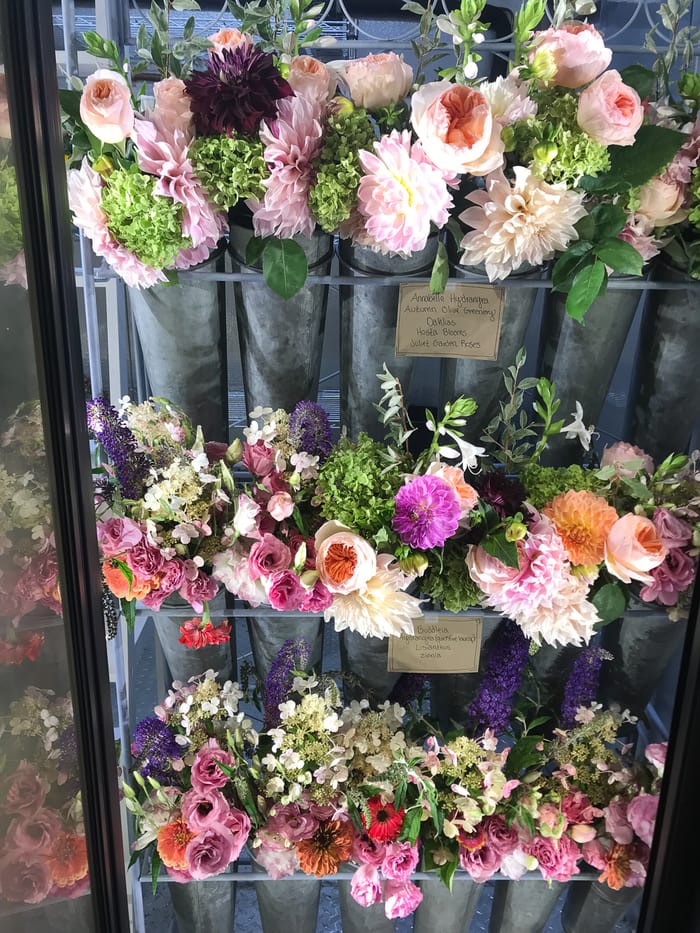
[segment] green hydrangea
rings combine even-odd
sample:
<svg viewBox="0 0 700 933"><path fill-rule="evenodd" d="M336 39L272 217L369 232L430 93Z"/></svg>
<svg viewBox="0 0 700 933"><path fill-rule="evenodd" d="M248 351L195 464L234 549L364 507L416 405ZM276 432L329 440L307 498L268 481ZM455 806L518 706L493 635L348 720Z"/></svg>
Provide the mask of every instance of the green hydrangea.
<svg viewBox="0 0 700 933"><path fill-rule="evenodd" d="M310 208L320 226L327 232L334 232L350 215L362 175L359 159L359 149L371 150L375 137L374 129L364 109L359 108L333 115L329 118L325 141L316 166L316 182L310 192L309 201Z"/></svg>
<svg viewBox="0 0 700 933"><path fill-rule="evenodd" d="M108 217L108 229L117 241L137 256L139 260L148 266L159 269L172 267L179 251L192 246L191 238L182 237L183 206L170 198L154 194L157 179L150 175L118 169L111 174L102 193L102 206Z"/></svg>
<svg viewBox="0 0 700 933"><path fill-rule="evenodd" d="M691 208L688 215L690 222L700 231L700 168L695 168L692 173L690 186L691 202Z"/></svg>
<svg viewBox="0 0 700 933"><path fill-rule="evenodd" d="M523 164L529 164L533 172L549 183L565 182L568 187L573 187L583 175L596 175L609 169L610 161L607 148L596 142L580 129L577 122L578 101L574 95L551 90L539 92L538 99L539 114L513 125L509 142Z"/></svg>
<svg viewBox="0 0 700 933"><path fill-rule="evenodd" d="M6 158L2 158L0 162L0 266L15 258L23 247L22 230L17 185L14 166Z"/></svg>
<svg viewBox="0 0 700 933"><path fill-rule="evenodd" d="M482 594L480 590L470 577L465 563L466 545L457 539L451 539L445 544L442 566L432 557L429 568L420 581L421 592L440 604L449 612L459 612L479 605Z"/></svg>
<svg viewBox="0 0 700 933"><path fill-rule="evenodd" d="M391 522L394 512L394 496L401 484L401 474L398 467L393 467L385 472L386 467L385 446L371 439L368 435L361 433L356 444L344 438L333 450L319 472L318 485L322 516L328 520L336 520L348 526L377 545L390 543L385 533L375 540L379 533L391 528Z"/></svg>
<svg viewBox="0 0 700 933"><path fill-rule="evenodd" d="M535 464L529 464L523 471L520 478L526 490L528 500L537 510L541 509L556 496L564 493L569 490L598 492L601 486L595 477L595 471L585 469L577 465L571 465L567 467L546 467Z"/></svg>
<svg viewBox="0 0 700 933"><path fill-rule="evenodd" d="M238 136L221 136L197 138L190 148L189 155L196 174L210 199L218 208L225 210L236 205L239 200L250 199L260 200L264 194L263 180L270 174L263 156L263 145L259 139L251 140Z"/></svg>

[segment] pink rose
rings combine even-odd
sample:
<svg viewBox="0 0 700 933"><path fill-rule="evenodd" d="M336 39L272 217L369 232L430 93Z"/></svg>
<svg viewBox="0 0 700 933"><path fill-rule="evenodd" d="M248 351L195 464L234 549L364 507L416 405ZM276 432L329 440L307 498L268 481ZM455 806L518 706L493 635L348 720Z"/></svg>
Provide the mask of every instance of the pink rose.
<svg viewBox="0 0 700 933"><path fill-rule="evenodd" d="M243 451L242 462L246 469L255 477L265 477L274 468L275 458L275 451L260 438L253 446L246 442Z"/></svg>
<svg viewBox="0 0 700 933"><path fill-rule="evenodd" d="M148 580L157 574L162 568L165 562L163 555L159 549L150 544L146 537L142 536L141 540L136 543L125 555L125 562L136 576L144 580Z"/></svg>
<svg viewBox="0 0 700 933"><path fill-rule="evenodd" d="M97 522L97 533L102 555L106 557L116 557L131 549L143 539L143 533L140 526L134 521L128 518L112 518L104 522Z"/></svg>
<svg viewBox="0 0 700 933"><path fill-rule="evenodd" d="M382 898L382 887L379 873L376 867L370 864L364 864L355 871L351 880L351 895L355 901L363 907L369 907L376 903L380 902Z"/></svg>
<svg viewBox="0 0 700 933"><path fill-rule="evenodd" d="M559 839L545 838L538 836L531 842L522 846L525 852L537 859L540 871L544 879L566 882L574 875L579 873L577 862L581 855L581 850L568 836L564 835Z"/></svg>
<svg viewBox="0 0 700 933"><path fill-rule="evenodd" d="M326 522L315 535L316 557L316 565L321 581L331 593L347 594L363 587L377 572L377 556L371 545L363 538L353 533L336 521Z"/></svg>
<svg viewBox="0 0 700 933"><path fill-rule="evenodd" d="M423 85L413 96L411 122L427 157L442 171L459 174L469 173L480 177L500 168L503 162L503 144L500 134L501 127L493 118L490 105L484 95L476 89L465 85L457 85L446 80Z"/></svg>
<svg viewBox="0 0 700 933"><path fill-rule="evenodd" d="M648 794L643 794L632 799L627 805L627 819L637 835L647 846L651 847L653 838L656 817L659 801L658 795Z"/></svg>
<svg viewBox="0 0 700 933"><path fill-rule="evenodd" d="M638 447L624 442L617 442L609 447L604 448L601 460L601 467L611 466L615 467L615 475L619 477L634 477L640 468L651 475L654 471L654 465L651 457ZM631 468L625 464L641 460L640 466Z"/></svg>
<svg viewBox="0 0 700 933"><path fill-rule="evenodd" d="M370 54L362 58L349 61L336 63L336 67L348 87L351 99L356 106L372 111L397 103L404 99L410 91L413 81L413 70L395 52Z"/></svg>
<svg viewBox="0 0 700 933"><path fill-rule="evenodd" d="M295 505L294 501L291 495L286 492L276 492L270 498L267 504L267 509L270 515L277 521L281 521L291 516L294 511Z"/></svg>
<svg viewBox="0 0 700 933"><path fill-rule="evenodd" d="M634 142L636 133L642 124L644 113L639 96L634 89L624 84L619 73L613 69L602 75L580 94L577 118L578 126L593 139L602 145L631 146Z"/></svg>
<svg viewBox="0 0 700 933"><path fill-rule="evenodd" d="M35 767L26 761L22 761L18 767L0 786L0 810L11 815L31 816L43 806L47 791L47 787Z"/></svg>
<svg viewBox="0 0 700 933"><path fill-rule="evenodd" d="M198 614L202 612L204 603L209 601L214 598L218 590L218 586L216 582L204 572L199 570L196 576L192 577L188 575L181 585L178 591L180 596L188 602Z"/></svg>
<svg viewBox="0 0 700 933"><path fill-rule="evenodd" d="M254 42L248 34L242 32L236 28L223 28L208 38L213 47L212 51L216 54L220 54L224 49L233 50L242 45L248 46Z"/></svg>
<svg viewBox="0 0 700 933"><path fill-rule="evenodd" d="M0 896L6 900L15 903L37 904L46 899L52 887L51 874L48 861L44 855L32 852L21 851L9 852L0 859Z"/></svg>
<svg viewBox="0 0 700 933"><path fill-rule="evenodd" d="M29 817L18 817L13 820L8 828L5 843L7 848L14 848L26 852L45 853L49 852L58 834L62 829L62 822L57 812L51 809L41 808Z"/></svg>
<svg viewBox="0 0 700 933"><path fill-rule="evenodd" d="M373 840L365 834L361 835L356 835L353 841L352 861L373 866L377 868L383 863L386 851L386 844L377 840Z"/></svg>
<svg viewBox="0 0 700 933"><path fill-rule="evenodd" d="M465 482L464 473L460 468L443 464L435 460L426 471L428 475L435 475L447 482L455 493L460 507L460 523L464 522L476 505L478 500L478 495L475 489Z"/></svg>
<svg viewBox="0 0 700 933"><path fill-rule="evenodd" d="M287 80L296 94L324 107L335 93L337 85L337 75L322 62L312 56L302 55L291 59Z"/></svg>
<svg viewBox="0 0 700 933"><path fill-rule="evenodd" d="M227 829L231 832L233 839L233 845L232 860L236 860L239 856L250 834L251 828L251 823L247 813L235 807L229 807L229 810L223 822Z"/></svg>
<svg viewBox="0 0 700 933"><path fill-rule="evenodd" d="M188 844L185 851L185 857L192 879L201 880L222 873L228 866L234 858L234 845L232 833L223 825L213 825L198 833Z"/></svg>
<svg viewBox="0 0 700 933"><path fill-rule="evenodd" d="M188 138L193 132L193 116L190 106L190 99L186 92L185 85L181 78L169 77L153 84L153 91L156 105L150 117L160 132L172 136L177 131L181 131ZM226 450L228 445L223 445Z"/></svg>
<svg viewBox="0 0 700 933"><path fill-rule="evenodd" d="M301 611L312 613L322 613L331 606L334 597L320 580L317 580L312 588L306 591L306 594L301 606Z"/></svg>
<svg viewBox="0 0 700 933"><path fill-rule="evenodd" d="M577 88L587 84L603 72L610 64L612 57L611 49L606 48L602 36L592 25L578 22L563 23L559 28L535 33L535 43L529 57L531 64L540 55L550 55L556 71L550 83L560 87Z"/></svg>
<svg viewBox="0 0 700 933"><path fill-rule="evenodd" d="M627 818L627 802L624 800L612 800L604 810L606 832L608 832L615 842L625 845L629 844L633 841L634 835L633 830Z"/></svg>
<svg viewBox="0 0 700 933"><path fill-rule="evenodd" d="M161 570L158 574L158 584L156 589L152 590L142 598L143 604L156 611L160 610L165 599L179 590L185 579L184 563L179 558L172 558L165 561Z"/></svg>
<svg viewBox="0 0 700 933"><path fill-rule="evenodd" d="M636 214L644 217L651 227L667 226L681 222L687 217L687 211L683 209L687 190L685 185L657 176L641 187L638 193L639 204L636 208Z"/></svg>
<svg viewBox="0 0 700 933"><path fill-rule="evenodd" d="M459 861L462 868L467 871L474 882L479 883L486 883L499 869L503 858L493 847L486 845L472 850L460 849Z"/></svg>
<svg viewBox="0 0 700 933"><path fill-rule="evenodd" d="M388 919L404 918L410 916L422 901L423 895L417 885L409 881L401 882L387 880L384 887L385 905L385 914Z"/></svg>
<svg viewBox="0 0 700 933"><path fill-rule="evenodd" d="M192 832L198 833L213 825L225 823L229 810L229 803L221 792L213 788L207 788L203 790L191 789L184 794L181 805L182 815Z"/></svg>
<svg viewBox="0 0 700 933"><path fill-rule="evenodd" d="M124 77L118 73L107 69L99 69L87 78L80 102L80 112L81 118L91 133L103 142L114 144L121 142L131 135L134 124L134 111L132 107L130 89Z"/></svg>
<svg viewBox="0 0 700 933"><path fill-rule="evenodd" d="M660 565L666 556L667 550L660 541L653 523L650 519L629 512L617 520L608 533L604 547L606 568L616 577L626 583L630 583L634 579L649 584L652 580L649 571Z"/></svg>
<svg viewBox="0 0 700 933"><path fill-rule="evenodd" d="M656 508L653 514L652 519L659 538L664 546L669 549L674 548L681 548L690 543L692 539L692 529L689 524L673 515L667 508Z"/></svg>
<svg viewBox="0 0 700 933"><path fill-rule="evenodd" d="M515 851L519 843L518 833L514 826L508 827L504 817L499 814L486 817L483 822L485 844L494 851L502 858L511 854Z"/></svg>
<svg viewBox="0 0 700 933"><path fill-rule="evenodd" d="M218 765L218 761L232 768L236 764L231 754L220 747L216 739L209 739L207 743L201 747L197 753L191 769L191 781L192 789L201 794L205 794L209 791L223 788L230 779Z"/></svg>
<svg viewBox="0 0 700 933"><path fill-rule="evenodd" d="M267 593L270 604L274 609L281 611L295 611L300 609L306 598L307 592L295 571L291 570L284 570L273 573L268 579Z"/></svg>
<svg viewBox="0 0 700 933"><path fill-rule="evenodd" d="M384 859L381 867L384 877L395 881L407 881L418 863L419 857L418 846L405 842L393 842L387 844Z"/></svg>
<svg viewBox="0 0 700 933"><path fill-rule="evenodd" d="M248 560L248 571L251 580L256 580L263 576L269 576L274 573L289 568L292 561L292 555L290 549L281 541L272 534L265 533L260 540L254 544L251 548Z"/></svg>
<svg viewBox="0 0 700 933"><path fill-rule="evenodd" d="M690 556L684 551L679 548L671 548L668 553L663 563L651 571L652 580L640 590L640 598L647 602L655 601L667 606L672 606L677 603L679 595L689 589L695 580L696 559Z"/></svg>

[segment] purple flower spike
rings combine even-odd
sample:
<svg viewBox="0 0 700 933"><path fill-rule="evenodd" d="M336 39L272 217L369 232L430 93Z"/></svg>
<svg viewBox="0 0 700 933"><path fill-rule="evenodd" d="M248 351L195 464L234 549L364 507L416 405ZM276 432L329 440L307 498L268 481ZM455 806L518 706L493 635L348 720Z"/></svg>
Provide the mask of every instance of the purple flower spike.
<svg viewBox="0 0 700 933"><path fill-rule="evenodd" d="M319 457L320 462L324 461L330 453L332 447L331 430L327 413L320 405L309 401L302 401L297 404L291 413L289 423L290 438L296 449Z"/></svg>
<svg viewBox="0 0 700 933"><path fill-rule="evenodd" d="M596 698L601 667L603 662L609 655L602 649L594 647L587 647L578 654L572 668L564 689L564 694L561 711L562 726L567 729L574 726L576 713L580 707L588 707Z"/></svg>
<svg viewBox="0 0 700 933"><path fill-rule="evenodd" d="M512 708L513 698L517 691L529 656L528 640L518 625L510 620L505 620L494 637L493 645L488 658L486 669L477 694L470 706L467 715L468 720L475 728L490 729L497 733L502 732L508 725Z"/></svg>
<svg viewBox="0 0 700 933"><path fill-rule="evenodd" d="M448 483L433 474L414 478L399 490L395 497L395 514L392 520L392 528L399 534L401 541L411 547L423 550L441 546L457 531L460 515L460 506L456 495Z"/></svg>
<svg viewBox="0 0 700 933"><path fill-rule="evenodd" d="M137 451L136 439L131 431L121 421L118 413L103 396L87 402L87 422L89 430L102 445L111 463L123 497L127 499L138 499L142 494L149 469L149 461L145 455Z"/></svg>
<svg viewBox="0 0 700 933"><path fill-rule="evenodd" d="M269 729L278 726L280 722L279 705L286 701L293 679L293 670L306 670L310 659L311 649L309 643L303 638L286 640L281 647L271 665L264 684L264 728Z"/></svg>

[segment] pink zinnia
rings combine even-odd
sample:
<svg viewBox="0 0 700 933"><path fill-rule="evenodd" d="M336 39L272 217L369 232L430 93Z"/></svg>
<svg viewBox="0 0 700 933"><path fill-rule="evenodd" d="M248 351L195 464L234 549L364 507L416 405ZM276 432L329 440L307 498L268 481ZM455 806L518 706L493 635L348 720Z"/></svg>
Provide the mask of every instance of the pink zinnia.
<svg viewBox="0 0 700 933"><path fill-rule="evenodd" d="M375 154L360 149L359 157L364 173L358 191L358 210L364 218L367 234L392 252L405 255L424 249L433 223L438 227L444 226L449 216L449 209L454 206L443 174L425 155L421 146L412 146L409 131L394 131L374 144Z"/></svg>
<svg viewBox="0 0 700 933"><path fill-rule="evenodd" d="M456 533L460 517L460 504L452 487L444 480L437 476L428 474L414 478L399 490L395 497L395 514L392 520L392 527L399 535L402 542L413 548L426 549L442 546L446 540Z"/></svg>
<svg viewBox="0 0 700 933"><path fill-rule="evenodd" d="M252 208L256 235L291 238L297 235L311 236L316 225L308 205L308 192L313 179L313 165L322 148L322 133L320 108L317 102L301 97L291 97L278 101L277 119L261 125L260 138L265 147L264 158L271 168L270 175L264 182L266 192L262 202L248 204Z"/></svg>

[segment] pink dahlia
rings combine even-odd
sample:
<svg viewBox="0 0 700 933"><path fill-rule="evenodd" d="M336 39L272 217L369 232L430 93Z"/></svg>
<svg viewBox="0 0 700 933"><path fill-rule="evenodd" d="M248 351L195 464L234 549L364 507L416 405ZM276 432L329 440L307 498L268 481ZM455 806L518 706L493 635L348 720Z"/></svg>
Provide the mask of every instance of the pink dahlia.
<svg viewBox="0 0 700 933"><path fill-rule="evenodd" d="M422 147L411 146L409 131L394 131L374 144L375 154L360 149L359 157L364 173L358 189L358 210L365 219L365 226L369 235L392 252L405 255L424 249L433 223L440 228L447 222L453 202L448 190L444 175L426 156Z"/></svg>
<svg viewBox="0 0 700 933"><path fill-rule="evenodd" d="M500 169L486 177L486 189L472 192L467 199L477 206L468 208L459 217L471 229L460 243L465 252L461 261L469 265L484 264L489 280L504 278L524 264L539 266L566 248L570 242L579 239L574 224L587 213L583 205L583 193L567 190L564 184L550 184L534 175L525 166L515 166L513 170L515 178L512 186Z"/></svg>
<svg viewBox="0 0 700 933"><path fill-rule="evenodd" d="M263 182L267 190L262 202L249 204L253 211L255 231L258 236L274 236L289 238L298 235L311 236L314 230L315 222L308 205L309 188L313 180L313 165L322 148L322 132L320 106L316 101L301 97L293 97L279 101L276 119L262 124L259 136L265 147L264 157L271 169L270 176Z"/></svg>
<svg viewBox="0 0 700 933"><path fill-rule="evenodd" d="M395 514L392 520L392 527L399 535L402 542L413 548L426 549L442 546L457 530L460 517L460 504L452 487L443 479L434 475L425 475L413 478L396 493L395 500Z"/></svg>

